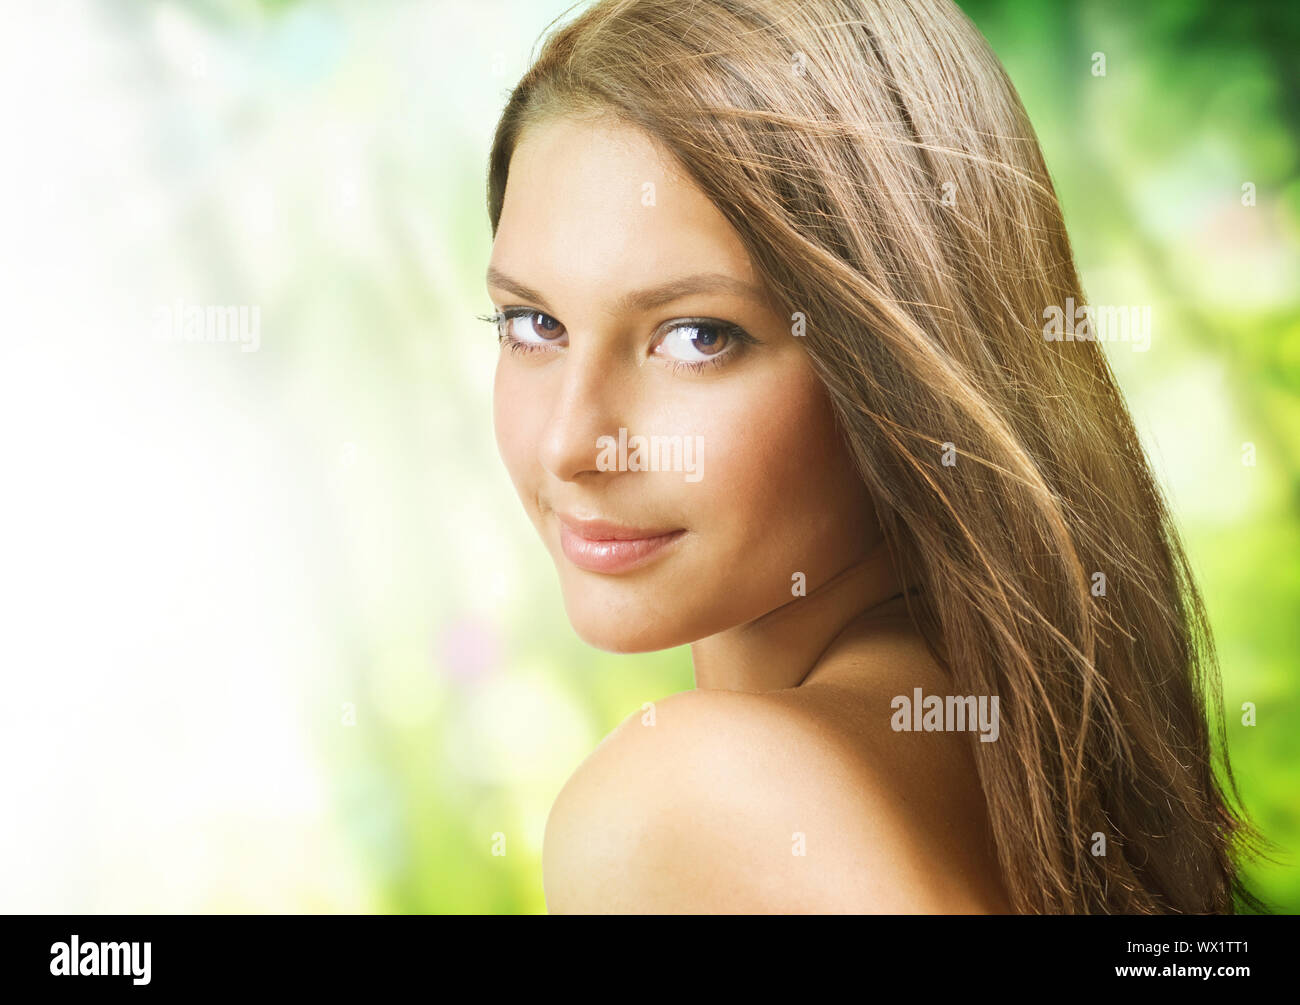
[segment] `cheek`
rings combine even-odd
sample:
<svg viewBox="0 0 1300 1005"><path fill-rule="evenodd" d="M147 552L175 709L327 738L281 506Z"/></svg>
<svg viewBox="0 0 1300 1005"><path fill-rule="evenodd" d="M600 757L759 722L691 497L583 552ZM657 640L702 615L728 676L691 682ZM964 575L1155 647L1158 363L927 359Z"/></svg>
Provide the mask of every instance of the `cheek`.
<svg viewBox="0 0 1300 1005"><path fill-rule="evenodd" d="M536 387L530 389L517 368L511 367L503 354L495 372L493 398L494 429L499 453L513 483L530 512L534 505L537 475L538 439L542 431L541 400Z"/></svg>
<svg viewBox="0 0 1300 1005"><path fill-rule="evenodd" d="M861 555L873 539L874 518L868 492L854 470L820 383L810 372L787 377L760 400L729 419L712 467L710 494L721 512L730 512L720 543L743 561L744 569L762 579L788 584L791 572L802 571L812 580L827 578Z"/></svg>

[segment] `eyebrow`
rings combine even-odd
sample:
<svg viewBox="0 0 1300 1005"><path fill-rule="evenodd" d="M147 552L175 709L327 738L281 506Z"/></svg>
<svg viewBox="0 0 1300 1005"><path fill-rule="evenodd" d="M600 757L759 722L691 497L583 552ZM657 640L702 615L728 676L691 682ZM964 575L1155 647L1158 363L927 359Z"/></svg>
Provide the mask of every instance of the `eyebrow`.
<svg viewBox="0 0 1300 1005"><path fill-rule="evenodd" d="M765 304L767 299L763 291L755 285L725 274L717 273L702 273L670 280L656 286L624 294L614 303L614 309L625 311L647 311L693 294L712 293L726 293L749 299L759 304ZM508 291L549 311L549 307L540 293L517 281L495 268L488 268L487 284Z"/></svg>

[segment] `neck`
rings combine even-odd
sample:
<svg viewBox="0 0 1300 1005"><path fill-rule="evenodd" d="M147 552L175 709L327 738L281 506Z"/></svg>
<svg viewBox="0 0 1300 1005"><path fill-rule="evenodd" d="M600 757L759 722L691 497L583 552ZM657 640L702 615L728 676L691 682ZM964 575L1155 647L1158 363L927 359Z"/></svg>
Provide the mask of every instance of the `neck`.
<svg viewBox="0 0 1300 1005"><path fill-rule="evenodd" d="M834 641L856 618L896 597L901 589L888 546L882 540L866 557L844 569L803 597L796 597L753 621L698 641L691 646L697 687L703 689L760 692L792 688L802 683Z"/></svg>

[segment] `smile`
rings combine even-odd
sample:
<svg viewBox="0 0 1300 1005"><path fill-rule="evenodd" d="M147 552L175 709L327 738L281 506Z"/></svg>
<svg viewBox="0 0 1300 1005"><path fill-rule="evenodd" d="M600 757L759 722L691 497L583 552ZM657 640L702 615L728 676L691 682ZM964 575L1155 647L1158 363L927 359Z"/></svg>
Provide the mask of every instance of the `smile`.
<svg viewBox="0 0 1300 1005"><path fill-rule="evenodd" d="M643 565L659 554L685 534L684 528L665 532L620 526L602 521L582 521L562 515L560 519L561 547L566 557L575 565L587 571L611 574L630 571Z"/></svg>

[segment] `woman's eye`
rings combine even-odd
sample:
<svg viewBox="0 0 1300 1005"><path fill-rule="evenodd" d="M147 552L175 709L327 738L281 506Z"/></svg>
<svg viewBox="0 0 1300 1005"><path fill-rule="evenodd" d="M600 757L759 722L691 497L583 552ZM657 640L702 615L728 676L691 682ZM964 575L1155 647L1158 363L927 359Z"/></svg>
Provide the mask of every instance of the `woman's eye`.
<svg viewBox="0 0 1300 1005"><path fill-rule="evenodd" d="M562 324L543 312L520 310L503 312L501 319L501 334L504 339L515 343L527 345L550 344L560 344L565 332Z"/></svg>
<svg viewBox="0 0 1300 1005"><path fill-rule="evenodd" d="M683 366L692 371L729 361L746 343L754 344L755 340L739 327L729 322L700 318L696 319L680 319L662 326L652 343L651 354L672 362L675 368ZM520 307L502 309L494 315L479 315L483 320L496 323L500 342L504 347L517 352L547 351L568 346L568 334L562 323L543 312Z"/></svg>
<svg viewBox="0 0 1300 1005"><path fill-rule="evenodd" d="M677 323L659 340L652 352L679 362L693 363L706 362L733 351L732 343L739 341L738 334L734 327L720 322L691 321Z"/></svg>

